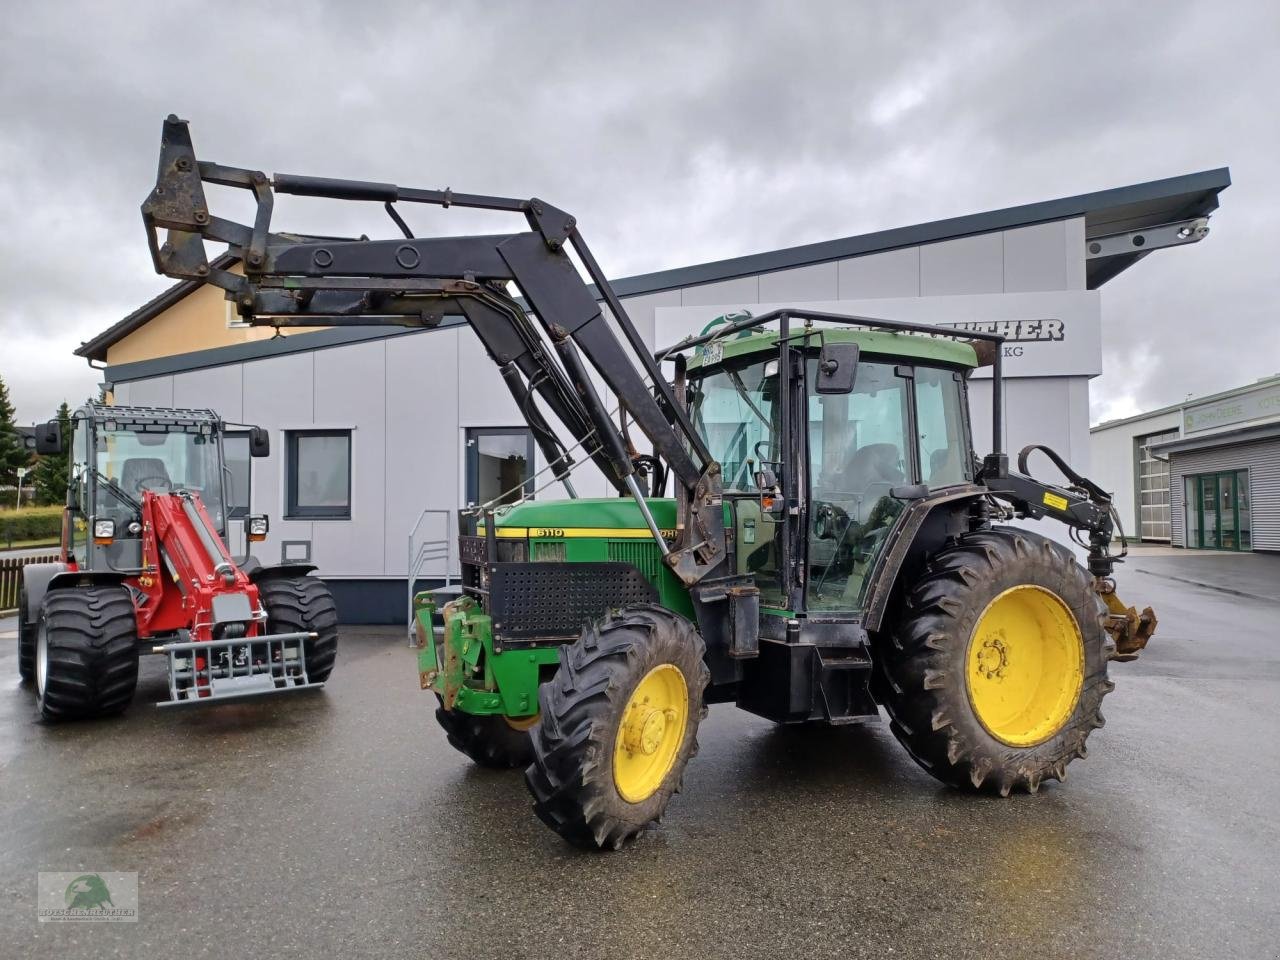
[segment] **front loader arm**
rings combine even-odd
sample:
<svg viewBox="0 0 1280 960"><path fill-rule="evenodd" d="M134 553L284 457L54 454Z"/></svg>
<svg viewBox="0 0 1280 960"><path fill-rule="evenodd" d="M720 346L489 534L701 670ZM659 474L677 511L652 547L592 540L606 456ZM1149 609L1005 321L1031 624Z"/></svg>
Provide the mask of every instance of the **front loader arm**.
<svg viewBox="0 0 1280 960"><path fill-rule="evenodd" d="M581 236L572 216L542 201L397 187L392 184L263 173L196 160L186 122L171 116L165 120L156 186L141 208L156 270L170 277L207 282L223 289L249 325L292 326L394 325L433 328L447 316L463 316L478 335L524 415L554 472L567 486L571 457L535 403L535 396L556 416L621 494L634 496L666 563L687 585L695 584L722 565L725 541L720 503L720 469L672 391ZM404 236L389 240L323 238L270 232L274 193L383 203ZM677 479L678 529L675 544L666 543L639 489L632 452L586 371L589 362ZM510 235L414 238L392 205L399 201L519 213L530 229ZM252 226L212 216L204 195L204 182L250 190L258 203ZM213 266L205 251L206 239L226 244L244 265L244 276ZM612 324L568 253L573 250L612 316ZM523 303L506 291L510 282L518 287Z"/></svg>
<svg viewBox="0 0 1280 960"><path fill-rule="evenodd" d="M1118 557L1111 554L1110 545L1118 529L1110 495L1091 481L1075 472L1054 450L1041 445L1030 445L1019 451L1018 472L998 471L995 475L983 476L981 480L994 496L1010 503L1017 514L1037 519L1050 516L1087 536L1089 572L1093 575L1095 589L1108 608L1108 630L1116 645L1115 660L1134 660L1153 634L1157 625L1156 615L1149 606L1140 613L1133 607L1126 607L1117 595L1113 577L1114 563L1123 562L1123 553ZM1044 452L1068 479L1070 486L1064 487L1037 480L1029 475L1027 463L1030 454L1036 451ZM1125 538L1120 530L1122 546Z"/></svg>

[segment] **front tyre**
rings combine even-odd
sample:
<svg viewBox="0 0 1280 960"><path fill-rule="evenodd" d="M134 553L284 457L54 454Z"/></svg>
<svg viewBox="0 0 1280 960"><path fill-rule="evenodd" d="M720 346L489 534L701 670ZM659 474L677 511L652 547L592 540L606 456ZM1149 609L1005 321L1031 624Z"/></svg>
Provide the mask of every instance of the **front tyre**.
<svg viewBox="0 0 1280 960"><path fill-rule="evenodd" d="M44 596L36 622L34 664L38 710L45 721L87 719L119 713L127 707L134 695L138 673L138 662L135 608L128 590L121 586L91 586L51 590Z"/></svg>
<svg viewBox="0 0 1280 960"><path fill-rule="evenodd" d="M539 691L541 721L532 731L533 761L525 774L538 817L570 843L587 849L618 848L662 815L673 794L679 790L685 766L697 750L696 729L705 712L702 694L709 680L702 639L690 622L658 606L645 604L626 608L586 628L576 642L561 648L559 670Z"/></svg>
<svg viewBox="0 0 1280 960"><path fill-rule="evenodd" d="M18 662L20 681L25 684L33 683L36 673L37 625L29 608L28 594L25 585L20 588L18 616Z"/></svg>
<svg viewBox="0 0 1280 960"><path fill-rule="evenodd" d="M895 735L919 764L939 780L958 787L996 791L1005 796L1016 790L1036 791L1045 779L1064 780L1069 762L1086 755L1085 742L1092 730L1104 724L1099 702L1115 685L1107 678L1107 663L1114 647L1104 628L1106 612L1088 574L1065 547L1034 533L1007 528L970 533L934 556L906 597L901 618L877 647L883 700Z"/></svg>
<svg viewBox="0 0 1280 960"><path fill-rule="evenodd" d="M328 587L322 580L305 575L294 577L269 577L258 582L259 599L267 614L266 633L271 634L305 632L317 635L304 641L304 662L309 683L319 683L326 681L334 667L338 646L338 617L334 600Z"/></svg>

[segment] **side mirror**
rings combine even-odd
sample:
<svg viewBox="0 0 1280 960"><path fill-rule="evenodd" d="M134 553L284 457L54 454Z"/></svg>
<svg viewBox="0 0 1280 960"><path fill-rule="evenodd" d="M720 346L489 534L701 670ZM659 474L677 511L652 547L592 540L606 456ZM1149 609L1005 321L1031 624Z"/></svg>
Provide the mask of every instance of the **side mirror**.
<svg viewBox="0 0 1280 960"><path fill-rule="evenodd" d="M254 458L261 458L270 456L270 448L269 431L260 427L251 427L249 433L249 447L250 456Z"/></svg>
<svg viewBox="0 0 1280 960"><path fill-rule="evenodd" d="M817 382L815 386L816 393L826 395L850 394L853 390L856 371L860 350L858 343L829 343L823 344L820 350L817 367Z"/></svg>
<svg viewBox="0 0 1280 960"><path fill-rule="evenodd" d="M61 455L64 451L64 441L62 435L61 422L55 419L36 426L35 430L36 452L41 455Z"/></svg>

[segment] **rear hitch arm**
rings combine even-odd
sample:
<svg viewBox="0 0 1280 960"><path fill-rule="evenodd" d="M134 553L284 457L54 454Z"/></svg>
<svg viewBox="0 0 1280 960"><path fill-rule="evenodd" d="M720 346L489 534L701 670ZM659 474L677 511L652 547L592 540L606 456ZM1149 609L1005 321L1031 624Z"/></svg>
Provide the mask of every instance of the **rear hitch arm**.
<svg viewBox="0 0 1280 960"><path fill-rule="evenodd" d="M1018 454L1018 473L998 468L992 461L985 466L979 478L992 495L1011 504L1018 515L1034 518L1050 517L1071 526L1076 542L1088 549L1087 566L1094 579L1094 588L1108 609L1106 628L1116 646L1111 658L1120 661L1135 660L1156 630L1158 619L1150 606L1140 611L1119 599L1113 577L1114 565L1123 561L1127 552L1127 542L1109 494L1092 481L1080 475L1056 452L1044 445L1027 445ZM1027 464L1030 454L1036 451L1044 453L1068 480L1069 486L1063 487L1038 480L1029 475ZM1118 556L1111 553L1111 541L1118 531L1122 550Z"/></svg>

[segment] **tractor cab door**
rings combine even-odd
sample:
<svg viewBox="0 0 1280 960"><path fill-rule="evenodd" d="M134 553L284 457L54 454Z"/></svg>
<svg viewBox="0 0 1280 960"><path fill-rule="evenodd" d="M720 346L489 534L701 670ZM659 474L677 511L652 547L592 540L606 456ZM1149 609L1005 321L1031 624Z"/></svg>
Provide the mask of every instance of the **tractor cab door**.
<svg viewBox="0 0 1280 960"><path fill-rule="evenodd" d="M754 352L741 359L729 361L690 383L690 408L693 422L716 460L721 464L724 502L728 505L736 550L736 573L750 575L759 587L763 607L785 608L787 594L779 575L786 525L784 512L770 500L769 488L781 488L783 471L788 461L781 424L779 352L771 350Z"/></svg>
<svg viewBox="0 0 1280 960"><path fill-rule="evenodd" d="M822 395L814 389L817 379L817 357L806 359L808 427L807 439L810 482L807 504L807 610L857 613L864 608L869 577L875 570L893 526L904 511L906 502L893 496L894 489L923 484L932 489L968 482L972 475L962 377L952 370L870 358L859 361L852 394Z"/></svg>

